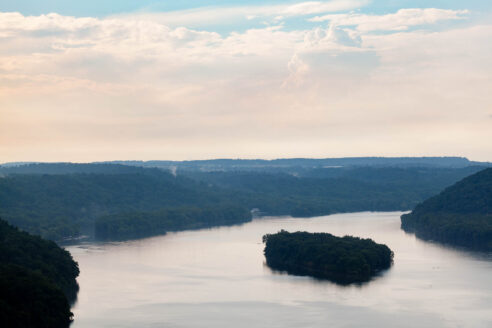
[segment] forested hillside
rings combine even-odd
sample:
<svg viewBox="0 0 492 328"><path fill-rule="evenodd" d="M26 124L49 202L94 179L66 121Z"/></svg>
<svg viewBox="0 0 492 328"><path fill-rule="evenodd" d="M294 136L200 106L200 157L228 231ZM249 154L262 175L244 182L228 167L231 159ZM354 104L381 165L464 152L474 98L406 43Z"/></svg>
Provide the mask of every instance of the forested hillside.
<svg viewBox="0 0 492 328"><path fill-rule="evenodd" d="M200 206L218 203L222 200L216 192L204 184L195 182L183 177L175 177L168 173L155 169L138 169L143 172L119 174L48 174L10 175L0 180L0 214L13 224L27 231L55 240L78 235L82 233L93 235L94 219L100 216L131 211L152 211L167 207L172 207L189 205Z"/></svg>
<svg viewBox="0 0 492 328"><path fill-rule="evenodd" d="M193 179L205 182L225 190L230 190L234 200L246 205L250 208L258 208L263 212L275 215L290 215L302 217L354 211L383 211L410 210L420 202L459 180L482 169L481 167L470 167L457 169L413 168L338 168L316 169L305 172L303 176L295 176L290 174L241 171L223 172L182 172L187 176Z"/></svg>
<svg viewBox="0 0 492 328"><path fill-rule="evenodd" d="M411 213L402 216L402 227L405 231L414 232L418 237L470 248L484 250L492 250L492 169L489 168L470 176L447 188L438 195L430 198L417 206Z"/></svg>
<svg viewBox="0 0 492 328"><path fill-rule="evenodd" d="M95 224L95 237L99 240L116 240L131 239L164 234L168 232L212 227L217 226L238 224L250 221L252 217L251 212L244 207L231 205L215 205L217 206L200 208L191 206L175 208L167 208L152 212L127 212L104 216L97 218Z"/></svg>
<svg viewBox="0 0 492 328"><path fill-rule="evenodd" d="M73 260L70 254L51 241L44 240L37 236L30 235L25 232L21 232L0 218L0 321L3 327L52 327L57 328L68 327L72 318L69 302L75 299L78 288L76 278L79 273L78 265Z"/></svg>
<svg viewBox="0 0 492 328"><path fill-rule="evenodd" d="M195 171L178 171L177 177L166 170L111 164L41 163L3 168L4 177L0 178L0 215L13 224L24 230L57 241L84 235L106 238L120 238L124 235L144 236L143 230L154 235L155 231L222 224L229 221L221 219L224 206L235 207L241 214L255 208L265 215L289 215L303 217L343 212L409 210L421 201L437 193L443 188L480 169L480 167L450 168L402 168L394 167L320 168L304 170L300 174L277 172L247 171L207 172ZM180 221L184 212L195 213L197 208L206 209L217 222L196 222L189 224ZM101 233L102 221L109 234ZM139 217L140 221L130 223L130 217ZM230 221L237 221L238 216L234 215ZM242 222L249 220L242 214ZM173 218L169 217L171 212L177 215ZM145 226L140 227L137 222Z"/></svg>

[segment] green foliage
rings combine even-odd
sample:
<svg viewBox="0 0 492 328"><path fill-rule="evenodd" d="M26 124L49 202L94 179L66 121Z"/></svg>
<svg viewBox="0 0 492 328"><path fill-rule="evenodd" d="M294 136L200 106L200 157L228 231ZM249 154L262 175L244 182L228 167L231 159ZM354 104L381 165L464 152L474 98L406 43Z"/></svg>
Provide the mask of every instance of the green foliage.
<svg viewBox="0 0 492 328"><path fill-rule="evenodd" d="M279 172L243 171L209 172L183 171L177 177L159 169L110 164L83 164L57 163L53 164L36 164L3 168L1 172L8 175L0 179L0 216L21 229L52 240L61 241L84 235L94 237L96 231L102 231L96 222L113 222L116 226L103 228L109 231L123 230L115 234L132 236L131 228L135 235L145 236L144 231L169 231L177 228L168 222L170 215L164 212L187 208L191 211L196 208L207 209L211 214L216 208L217 216L225 205L241 207L243 212L257 207L263 214L305 217L343 212L407 210L413 208L416 204L479 168L388 168L368 167L346 168L291 168L299 172L299 176ZM183 229L207 225L194 223L180 225ZM122 223L130 217L139 218L138 223ZM220 161L221 165L234 165L234 161ZM113 219L98 220L108 216L118 217L120 221ZM165 223L158 225L156 217L161 217ZM176 219L181 220L181 213L175 213ZM160 215L153 212L163 211ZM290 169L282 166L282 170Z"/></svg>
<svg viewBox="0 0 492 328"><path fill-rule="evenodd" d="M318 278L327 279L340 284L347 284L367 281L378 272L391 266L393 258L393 253L386 245L378 244L371 240L348 236L342 237L337 237L327 233L318 233L298 232L290 233L283 230L275 234L268 234L263 237L263 241L266 245L264 251L268 266L276 270L285 271L291 274L312 276Z"/></svg>
<svg viewBox="0 0 492 328"><path fill-rule="evenodd" d="M402 227L406 232L413 232L419 237L479 250L492 250L492 169L485 169L447 188L438 195L431 198L418 205L412 212L401 217Z"/></svg>
<svg viewBox="0 0 492 328"><path fill-rule="evenodd" d="M93 235L94 219L101 216L130 211L153 211L168 207L185 206L189 205L202 206L217 203L222 199L216 192L202 183L198 183L182 177L175 177L170 174L154 169L139 169L145 173L109 174L78 174L56 175L13 175L0 179L0 215L13 224L24 230L54 240L77 236L81 233Z"/></svg>
<svg viewBox="0 0 492 328"><path fill-rule="evenodd" d="M6 222L0 219L0 325L4 327L67 327L71 320L69 300L74 300L78 289L76 278L79 273L78 265L73 260L69 252L62 249L53 242L44 240L37 236L33 236L17 230Z"/></svg>
<svg viewBox="0 0 492 328"><path fill-rule="evenodd" d="M245 205L250 208L259 208L262 212L272 215L291 215L299 217L305 217L344 212L409 210L421 201L437 193L445 187L478 170L478 166L459 169L429 168L368 168L340 168L314 169L303 173L304 175L298 176L282 173L270 173L239 171L221 172L185 172L187 176L230 191L230 199Z"/></svg>
<svg viewBox="0 0 492 328"><path fill-rule="evenodd" d="M95 223L95 235L97 239L104 240L119 240L146 237L154 235L165 234L166 232L210 227L243 223L251 220L251 213L243 207L230 205L222 205L211 207L202 208L192 207L168 208L153 212L131 212L105 216L98 218Z"/></svg>

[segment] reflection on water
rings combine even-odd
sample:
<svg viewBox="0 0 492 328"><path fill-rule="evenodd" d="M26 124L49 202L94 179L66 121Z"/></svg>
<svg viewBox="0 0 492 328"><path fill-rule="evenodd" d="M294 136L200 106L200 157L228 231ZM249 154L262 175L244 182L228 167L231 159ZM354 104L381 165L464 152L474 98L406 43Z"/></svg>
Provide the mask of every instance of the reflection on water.
<svg viewBox="0 0 492 328"><path fill-rule="evenodd" d="M492 255L472 253L422 241L400 230L399 212L385 213L351 213L304 219L282 218L264 218L239 226L175 233L164 236L120 243L86 244L67 248L79 263L81 271L79 279L80 289L77 303L72 310L76 316L72 328L93 327L329 327L492 327ZM340 236L348 234L373 239L377 242L387 244L395 253L394 266L369 284L342 286L310 278L273 273L264 263L262 237L265 233L275 233L281 229L292 231L328 232Z"/></svg>

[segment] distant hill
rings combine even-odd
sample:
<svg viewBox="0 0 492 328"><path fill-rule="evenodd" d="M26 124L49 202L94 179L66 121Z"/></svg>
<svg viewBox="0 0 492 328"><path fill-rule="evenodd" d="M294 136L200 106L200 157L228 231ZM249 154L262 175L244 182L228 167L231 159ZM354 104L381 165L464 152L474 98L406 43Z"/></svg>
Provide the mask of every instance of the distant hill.
<svg viewBox="0 0 492 328"><path fill-rule="evenodd" d="M472 175L447 188L436 196L432 197L416 206L412 212L401 217L402 227L406 232L414 232L418 237L470 248L488 251L492 250L492 168L488 168Z"/></svg>
<svg viewBox="0 0 492 328"><path fill-rule="evenodd" d="M115 164L78 163L28 163L15 165L10 163L0 166L0 174L6 176L6 175L27 174L48 174L52 175L73 174L118 174L139 173L150 172L141 167Z"/></svg>
<svg viewBox="0 0 492 328"><path fill-rule="evenodd" d="M478 171L481 167L469 167L456 169L442 168L382 168L360 167L361 168L317 169L298 176L292 174L249 171L201 172L188 171L182 174L192 179L205 182L210 185L230 191L230 197L236 201L245 204L250 208L257 208L271 215L290 215L300 217L305 217L345 212L368 211L385 211L410 210L420 202L459 180Z"/></svg>
<svg viewBox="0 0 492 328"><path fill-rule="evenodd" d="M19 231L0 218L0 322L3 327L48 327L61 328L68 327L72 317L69 302L74 300L78 289L76 278L79 273L78 265L73 260L70 254L51 241Z"/></svg>
<svg viewBox="0 0 492 328"><path fill-rule="evenodd" d="M177 177L160 170L117 166L116 172L98 173L40 174L12 174L0 179L0 215L13 224L22 229L49 239L58 240L69 237L75 237L81 234L94 235L94 221L97 217L131 211L155 211L166 207L189 206L201 206L221 203L223 199L216 191L205 184L183 177ZM83 170L94 171L109 168L89 165Z"/></svg>
<svg viewBox="0 0 492 328"><path fill-rule="evenodd" d="M294 173L302 175L314 169L325 169L356 168L360 167L367 168L461 168L473 166L491 167L492 163L471 161L463 157L348 157L344 158L326 158L322 159L300 158L293 158L266 160L262 159L223 159L176 161L157 160L145 161L114 161L87 163L83 164L69 163L15 162L0 164L0 175L13 174L11 173L26 174L32 173L43 174L92 173L112 173L125 171L120 166L150 168L159 168L173 172L180 171L199 171L203 172L224 171L250 171Z"/></svg>
<svg viewBox="0 0 492 328"><path fill-rule="evenodd" d="M297 172L285 171L252 171L246 170L205 172L198 170L180 170L176 176L167 170L115 164L36 163L0 169L0 216L21 229L53 240L60 241L86 235L91 237L98 236L105 239L142 237L164 231L249 221L249 215L244 215L245 211L256 209L266 215L288 215L303 217L345 212L410 210L420 202L459 180L482 169L474 165L460 168L422 167L354 167L302 169ZM212 223L196 219L198 208L214 211ZM225 208L236 208L230 219L221 218ZM186 217L189 223L179 221ZM176 213L174 219L168 213Z"/></svg>
<svg viewBox="0 0 492 328"><path fill-rule="evenodd" d="M361 167L424 167L447 168L461 168L474 165L485 166L491 166L491 163L472 162L463 157L348 157L346 158L327 158L321 159L299 158L277 159L272 160L252 159L223 159L180 161L114 161L105 163L129 165L131 166L152 167L162 168L176 170L221 171L236 171L240 170L257 171L282 171L294 169L300 171L307 169L322 168Z"/></svg>

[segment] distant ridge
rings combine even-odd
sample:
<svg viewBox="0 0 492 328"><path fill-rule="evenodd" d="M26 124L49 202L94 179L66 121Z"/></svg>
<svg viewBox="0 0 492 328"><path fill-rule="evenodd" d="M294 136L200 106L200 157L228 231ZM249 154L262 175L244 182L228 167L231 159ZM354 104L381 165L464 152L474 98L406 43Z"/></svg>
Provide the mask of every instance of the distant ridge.
<svg viewBox="0 0 492 328"><path fill-rule="evenodd" d="M492 163L471 161L464 157L346 157L344 158L326 158L322 159L300 158L289 158L268 160L262 159L219 159L180 161L157 160L144 161L132 160L121 160L86 163L56 162L15 162L0 164L0 175L11 174L61 174L84 173L103 173L107 174L136 172L127 167L156 168L168 170L175 174L176 170L209 172L216 171L292 171L309 169L370 167L377 168L391 167L396 168L463 168L474 166L492 167Z"/></svg>
<svg viewBox="0 0 492 328"><path fill-rule="evenodd" d="M155 226L170 232L171 227L188 228L190 224L171 224L160 222L169 217L165 211L188 208L183 213L194 213L188 219L195 223L195 208L213 208L217 211L215 217L219 219L225 205L232 205L247 210L257 209L265 215L288 215L303 217L345 212L410 210L417 204L463 178L480 170L485 166L470 165L456 168L449 165L464 165L471 162L463 158L391 158L326 159L310 159L252 160L222 160L179 162L136 162L126 165L117 162L97 163L36 163L0 168L0 215L11 223L24 230L53 240L64 241L95 235L95 224L104 218L112 217L110 230L117 226L134 230L155 233ZM148 223L148 229L140 229L140 224L126 224L129 213ZM340 160L358 164L353 166L331 165L325 164L344 164ZM123 233L117 232L118 237L134 235L132 230ZM172 221L180 221L183 216L175 214ZM121 220L112 220L116 214Z"/></svg>
<svg viewBox="0 0 492 328"><path fill-rule="evenodd" d="M264 170L294 168L326 168L349 167L411 167L462 168L470 166L492 166L492 163L484 162L471 161L464 157L346 157L342 158L326 158L322 159L300 158L291 158L267 160L263 159L222 159L179 161L162 161L158 160L144 161L119 161L101 162L103 163L120 164L124 165L173 169L210 171L231 170Z"/></svg>
<svg viewBox="0 0 492 328"><path fill-rule="evenodd" d="M161 161L157 160L145 161L120 161L102 162L105 163L145 166L163 166L176 165L182 167L207 166L237 166L242 167L246 166L253 167L260 167L269 166L273 167L294 166L308 167L341 166L423 166L450 167L464 167L477 164L482 164L479 162L473 162L464 157L346 157L344 158L325 158L321 159L301 158L289 158L268 160L262 159L220 159L202 160L180 161Z"/></svg>

